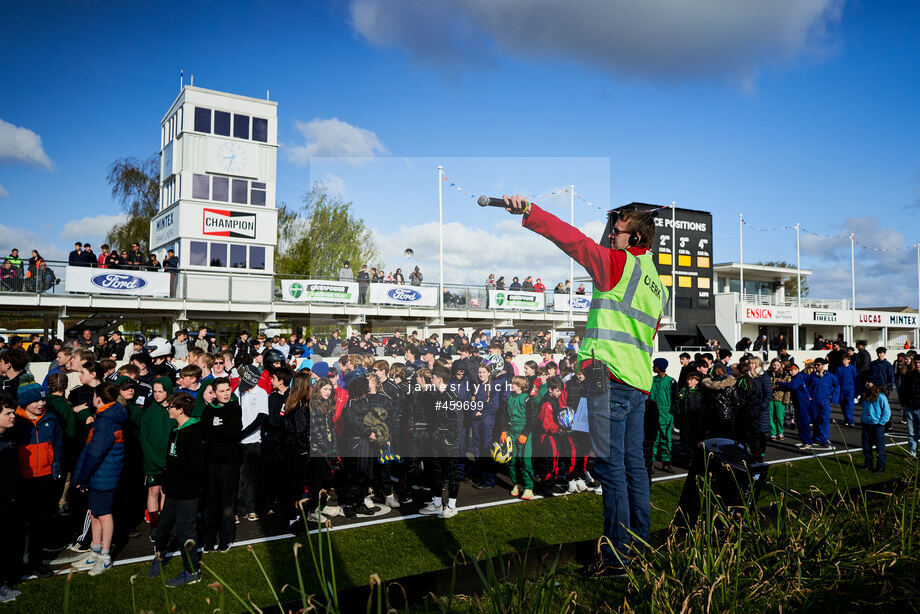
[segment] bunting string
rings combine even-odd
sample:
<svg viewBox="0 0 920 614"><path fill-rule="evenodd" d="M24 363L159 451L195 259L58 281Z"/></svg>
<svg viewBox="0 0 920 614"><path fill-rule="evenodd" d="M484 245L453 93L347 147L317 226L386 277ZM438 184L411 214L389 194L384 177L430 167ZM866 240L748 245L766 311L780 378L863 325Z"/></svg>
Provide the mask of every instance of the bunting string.
<svg viewBox="0 0 920 614"><path fill-rule="evenodd" d="M864 244L857 240L854 235L854 244L864 250L876 252L897 252L916 249L917 243L904 247L900 247L882 248ZM767 227L761 227L755 226L742 219L742 225L753 231L760 232L774 232L788 230L795 230L795 225L790 225ZM798 229L803 233L807 235L825 239L832 239L849 240L851 235L843 233L833 235L814 232L801 227Z"/></svg>

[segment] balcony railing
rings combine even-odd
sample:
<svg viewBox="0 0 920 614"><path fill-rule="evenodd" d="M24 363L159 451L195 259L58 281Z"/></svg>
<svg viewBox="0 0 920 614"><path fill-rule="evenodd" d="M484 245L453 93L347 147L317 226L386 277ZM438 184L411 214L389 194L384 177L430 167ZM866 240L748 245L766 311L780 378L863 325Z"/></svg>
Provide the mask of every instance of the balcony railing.
<svg viewBox="0 0 920 614"><path fill-rule="evenodd" d="M755 294L751 293L744 293L742 303L749 304L771 306L784 306L795 307L799 305L799 300L795 297L784 297L781 299L774 295ZM849 301L845 299L828 299L808 297L801 298L801 307L806 308L839 309L849 309Z"/></svg>

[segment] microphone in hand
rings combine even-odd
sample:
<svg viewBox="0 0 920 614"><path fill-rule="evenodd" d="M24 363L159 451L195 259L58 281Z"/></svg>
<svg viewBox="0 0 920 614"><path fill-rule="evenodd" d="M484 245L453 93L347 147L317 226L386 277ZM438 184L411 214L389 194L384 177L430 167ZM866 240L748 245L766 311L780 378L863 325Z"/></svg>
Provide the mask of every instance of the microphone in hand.
<svg viewBox="0 0 920 614"><path fill-rule="evenodd" d="M497 198L481 195L477 200L480 207L497 207L505 209L514 214L523 214L529 203L519 196Z"/></svg>

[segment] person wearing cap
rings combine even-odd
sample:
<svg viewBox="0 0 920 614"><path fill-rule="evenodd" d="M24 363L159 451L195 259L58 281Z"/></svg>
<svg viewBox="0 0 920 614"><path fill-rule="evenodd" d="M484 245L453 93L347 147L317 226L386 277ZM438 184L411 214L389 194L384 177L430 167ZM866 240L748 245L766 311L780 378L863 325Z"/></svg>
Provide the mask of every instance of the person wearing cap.
<svg viewBox="0 0 920 614"><path fill-rule="evenodd" d="M239 517L245 517L251 521L258 520L257 507L257 484L261 463L261 427L269 412L269 397L265 390L258 385L263 375L255 365L247 365L242 371L237 392L241 409L241 419L243 426L240 436L240 456L241 460L237 512Z"/></svg>
<svg viewBox="0 0 920 614"><path fill-rule="evenodd" d="M861 395L861 410L862 446L864 457L864 468L879 474L885 470L887 457L885 438L885 426L892 416L889 402L882 389L884 383L882 379L876 375L871 375L868 380ZM916 456L917 452L916 430L908 429L913 432L913 437L909 437L910 452L912 456ZM878 460L876 465L873 453L873 447L877 449Z"/></svg>
<svg viewBox="0 0 920 614"><path fill-rule="evenodd" d="M830 420L831 404L836 404L839 399L839 383L833 375L825 372L827 361L820 357L814 360L815 372L811 379L811 393L813 400L813 421L816 427L817 433L815 449L820 450L834 450L830 440Z"/></svg>
<svg viewBox="0 0 920 614"><path fill-rule="evenodd" d="M859 380L858 373L855 366L850 363L850 356L843 353L840 357L840 364L837 368L834 374L838 381L840 391L839 396L841 409L844 416L844 424L848 427L855 427L854 410L854 399L856 395Z"/></svg>
<svg viewBox="0 0 920 614"><path fill-rule="evenodd" d="M19 488L19 499L22 503L21 516L26 522L25 530L15 536L19 541L18 553L24 552L27 536L29 545L29 566L32 572L41 577L48 577L52 573L43 563L43 548L46 542L51 519L58 508L58 502L61 492L62 465L64 457L63 434L59 421L54 413L46 409L46 392L28 374L21 378L17 392L18 405L15 421L15 438L18 444L20 477Z"/></svg>
<svg viewBox="0 0 920 614"><path fill-rule="evenodd" d="M870 375L877 375L882 383L881 388L885 394L890 394L895 382L893 365L886 359L887 349L883 347L876 348L877 359L870 364Z"/></svg>
<svg viewBox="0 0 920 614"><path fill-rule="evenodd" d="M659 460L663 471L671 472L672 433L674 422L672 408L677 394L676 381L667 374L668 362L665 358L656 358L652 364L655 376L652 382L649 398L656 403L659 411L658 430L653 445L653 460Z"/></svg>
<svg viewBox="0 0 920 614"><path fill-rule="evenodd" d="M240 405L234 397L230 382L227 378L214 379L215 398L202 409L201 424L205 446L205 489L201 521L201 543L205 550L213 549L228 550L235 537L235 527L234 516L239 483L240 439L242 428L242 413Z"/></svg>

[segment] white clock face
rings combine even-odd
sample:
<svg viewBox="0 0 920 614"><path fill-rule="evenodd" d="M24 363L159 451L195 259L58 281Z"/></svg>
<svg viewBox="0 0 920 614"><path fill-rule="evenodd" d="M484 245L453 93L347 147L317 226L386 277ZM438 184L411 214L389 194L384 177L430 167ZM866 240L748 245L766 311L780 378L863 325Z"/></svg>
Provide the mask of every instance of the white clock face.
<svg viewBox="0 0 920 614"><path fill-rule="evenodd" d="M223 144L219 147L217 155L218 159L217 161L220 168L229 173L236 173L246 166L247 160L247 154L245 149L241 145L234 143L228 142Z"/></svg>

